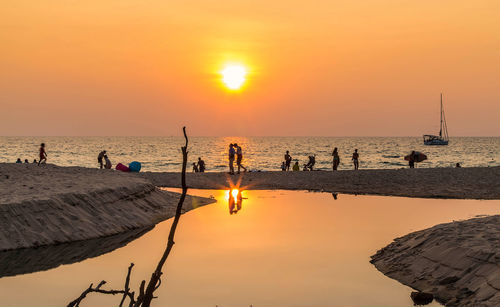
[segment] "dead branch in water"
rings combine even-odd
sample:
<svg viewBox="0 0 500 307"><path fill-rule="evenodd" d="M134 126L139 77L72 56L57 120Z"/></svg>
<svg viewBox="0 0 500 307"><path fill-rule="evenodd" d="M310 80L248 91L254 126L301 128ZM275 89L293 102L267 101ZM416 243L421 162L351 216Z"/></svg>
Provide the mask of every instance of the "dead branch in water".
<svg viewBox="0 0 500 307"><path fill-rule="evenodd" d="M139 294L135 300L135 292L131 292L129 287L131 271L134 265L133 263L129 266L123 290L104 290L100 288L107 282L103 280L94 288L92 283L78 298L68 304L67 307L78 307L82 300L90 293L94 292L104 294L112 294L110 295L122 294L122 298L119 305L121 307L127 298L130 300L129 307L148 307L151 305L151 301L155 298L154 293L159 287L161 284L162 269L175 243L174 238L177 226L179 222L182 211L182 207L188 190L186 183L186 170L188 153L187 149L188 145L188 139L185 126L183 128L183 132L185 140L185 146L181 147L183 157L181 179L182 193L177 206L176 212L169 234L166 248L152 275L147 287L145 287L145 280L142 281L139 288Z"/></svg>

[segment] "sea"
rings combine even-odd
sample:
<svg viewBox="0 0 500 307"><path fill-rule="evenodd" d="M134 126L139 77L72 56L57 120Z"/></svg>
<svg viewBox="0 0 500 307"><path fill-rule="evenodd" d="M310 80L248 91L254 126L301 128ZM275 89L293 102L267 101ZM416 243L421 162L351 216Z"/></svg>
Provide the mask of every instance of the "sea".
<svg viewBox="0 0 500 307"><path fill-rule="evenodd" d="M188 170L191 171L193 163L200 157L204 160L209 172L227 171L227 152L230 143L237 143L243 148L243 164L250 171L276 171L280 169L286 151L289 150L294 162L298 161L301 168L308 160L309 155L316 155L316 170L330 170L332 163L332 149L338 147L341 161L339 170L353 169L351 158L354 149L358 149L360 157L360 169L395 169L409 167L403 157L413 150L427 154L428 160L417 164L416 168L453 167L458 163L463 167L491 167L500 165L500 137L452 137L448 146L425 146L421 137L189 137ZM177 172L181 170L182 153L181 148L185 140L181 137L36 137L0 137L0 163L13 163L19 158L31 162L38 157L40 143L45 143L48 156L48 163L64 166L78 166L94 168L98 167L97 156L101 150L106 150L113 165L120 163L127 164L133 161L141 162L143 171L154 171Z"/></svg>

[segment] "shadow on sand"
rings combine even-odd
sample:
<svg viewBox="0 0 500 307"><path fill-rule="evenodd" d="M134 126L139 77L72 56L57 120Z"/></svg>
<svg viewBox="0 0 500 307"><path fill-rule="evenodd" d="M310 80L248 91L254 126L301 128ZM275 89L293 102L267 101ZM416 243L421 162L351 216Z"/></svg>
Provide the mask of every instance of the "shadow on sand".
<svg viewBox="0 0 500 307"><path fill-rule="evenodd" d="M14 276L22 274L32 273L52 269L64 264L71 264L102 255L124 246L130 242L140 237L155 227L150 225L149 227L141 228L106 237L63 244L13 250L0 252L0 277Z"/></svg>

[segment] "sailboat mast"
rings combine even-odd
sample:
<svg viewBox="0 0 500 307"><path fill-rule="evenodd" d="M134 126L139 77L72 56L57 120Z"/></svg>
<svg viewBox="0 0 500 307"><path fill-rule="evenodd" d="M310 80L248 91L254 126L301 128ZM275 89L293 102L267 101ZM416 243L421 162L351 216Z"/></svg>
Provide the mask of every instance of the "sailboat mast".
<svg viewBox="0 0 500 307"><path fill-rule="evenodd" d="M443 118L443 111L442 96L442 92L440 95L440 129L439 136L442 137Z"/></svg>

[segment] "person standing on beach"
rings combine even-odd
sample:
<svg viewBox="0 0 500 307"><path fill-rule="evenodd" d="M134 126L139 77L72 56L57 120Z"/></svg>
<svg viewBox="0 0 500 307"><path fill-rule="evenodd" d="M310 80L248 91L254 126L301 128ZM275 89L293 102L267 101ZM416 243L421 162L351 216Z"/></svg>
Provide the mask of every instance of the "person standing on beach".
<svg viewBox="0 0 500 307"><path fill-rule="evenodd" d="M340 163L340 158L339 156L337 147L335 147L332 153L333 159L332 165L333 169L333 171L336 171Z"/></svg>
<svg viewBox="0 0 500 307"><path fill-rule="evenodd" d="M100 167L100 169L102 169L104 165L103 162L104 157L106 154L106 150L102 150L104 151L101 151L98 155L97 159Z"/></svg>
<svg viewBox="0 0 500 307"><path fill-rule="evenodd" d="M232 143L229 146L228 159L229 157L229 174L233 175L234 173L234 166L235 150Z"/></svg>
<svg viewBox="0 0 500 307"><path fill-rule="evenodd" d="M352 156L352 160L354 165L354 170L358 170L359 168L359 156L358 149L355 149L355 150Z"/></svg>
<svg viewBox="0 0 500 307"><path fill-rule="evenodd" d="M43 160L43 163L46 163L47 159L47 154L45 150L45 143L41 143L41 145L39 151L39 159L38 164L39 166L42 162Z"/></svg>
<svg viewBox="0 0 500 307"><path fill-rule="evenodd" d="M243 169L245 173L247 170L242 164L242 148L235 143L234 146L236 147L237 161L238 170L237 173L240 174L240 168L244 168Z"/></svg>
<svg viewBox="0 0 500 307"><path fill-rule="evenodd" d="M284 156L285 161L286 171L290 171L290 167L292 159L291 155L290 155L288 150L287 150L285 155Z"/></svg>
<svg viewBox="0 0 500 307"><path fill-rule="evenodd" d="M198 166L199 172L203 172L201 173L205 172L205 164L204 160L200 159L202 158L200 156L198 159Z"/></svg>
<svg viewBox="0 0 500 307"><path fill-rule="evenodd" d="M193 166L193 172L198 173L196 172L200 172L199 171L197 164L193 162L192 164Z"/></svg>

